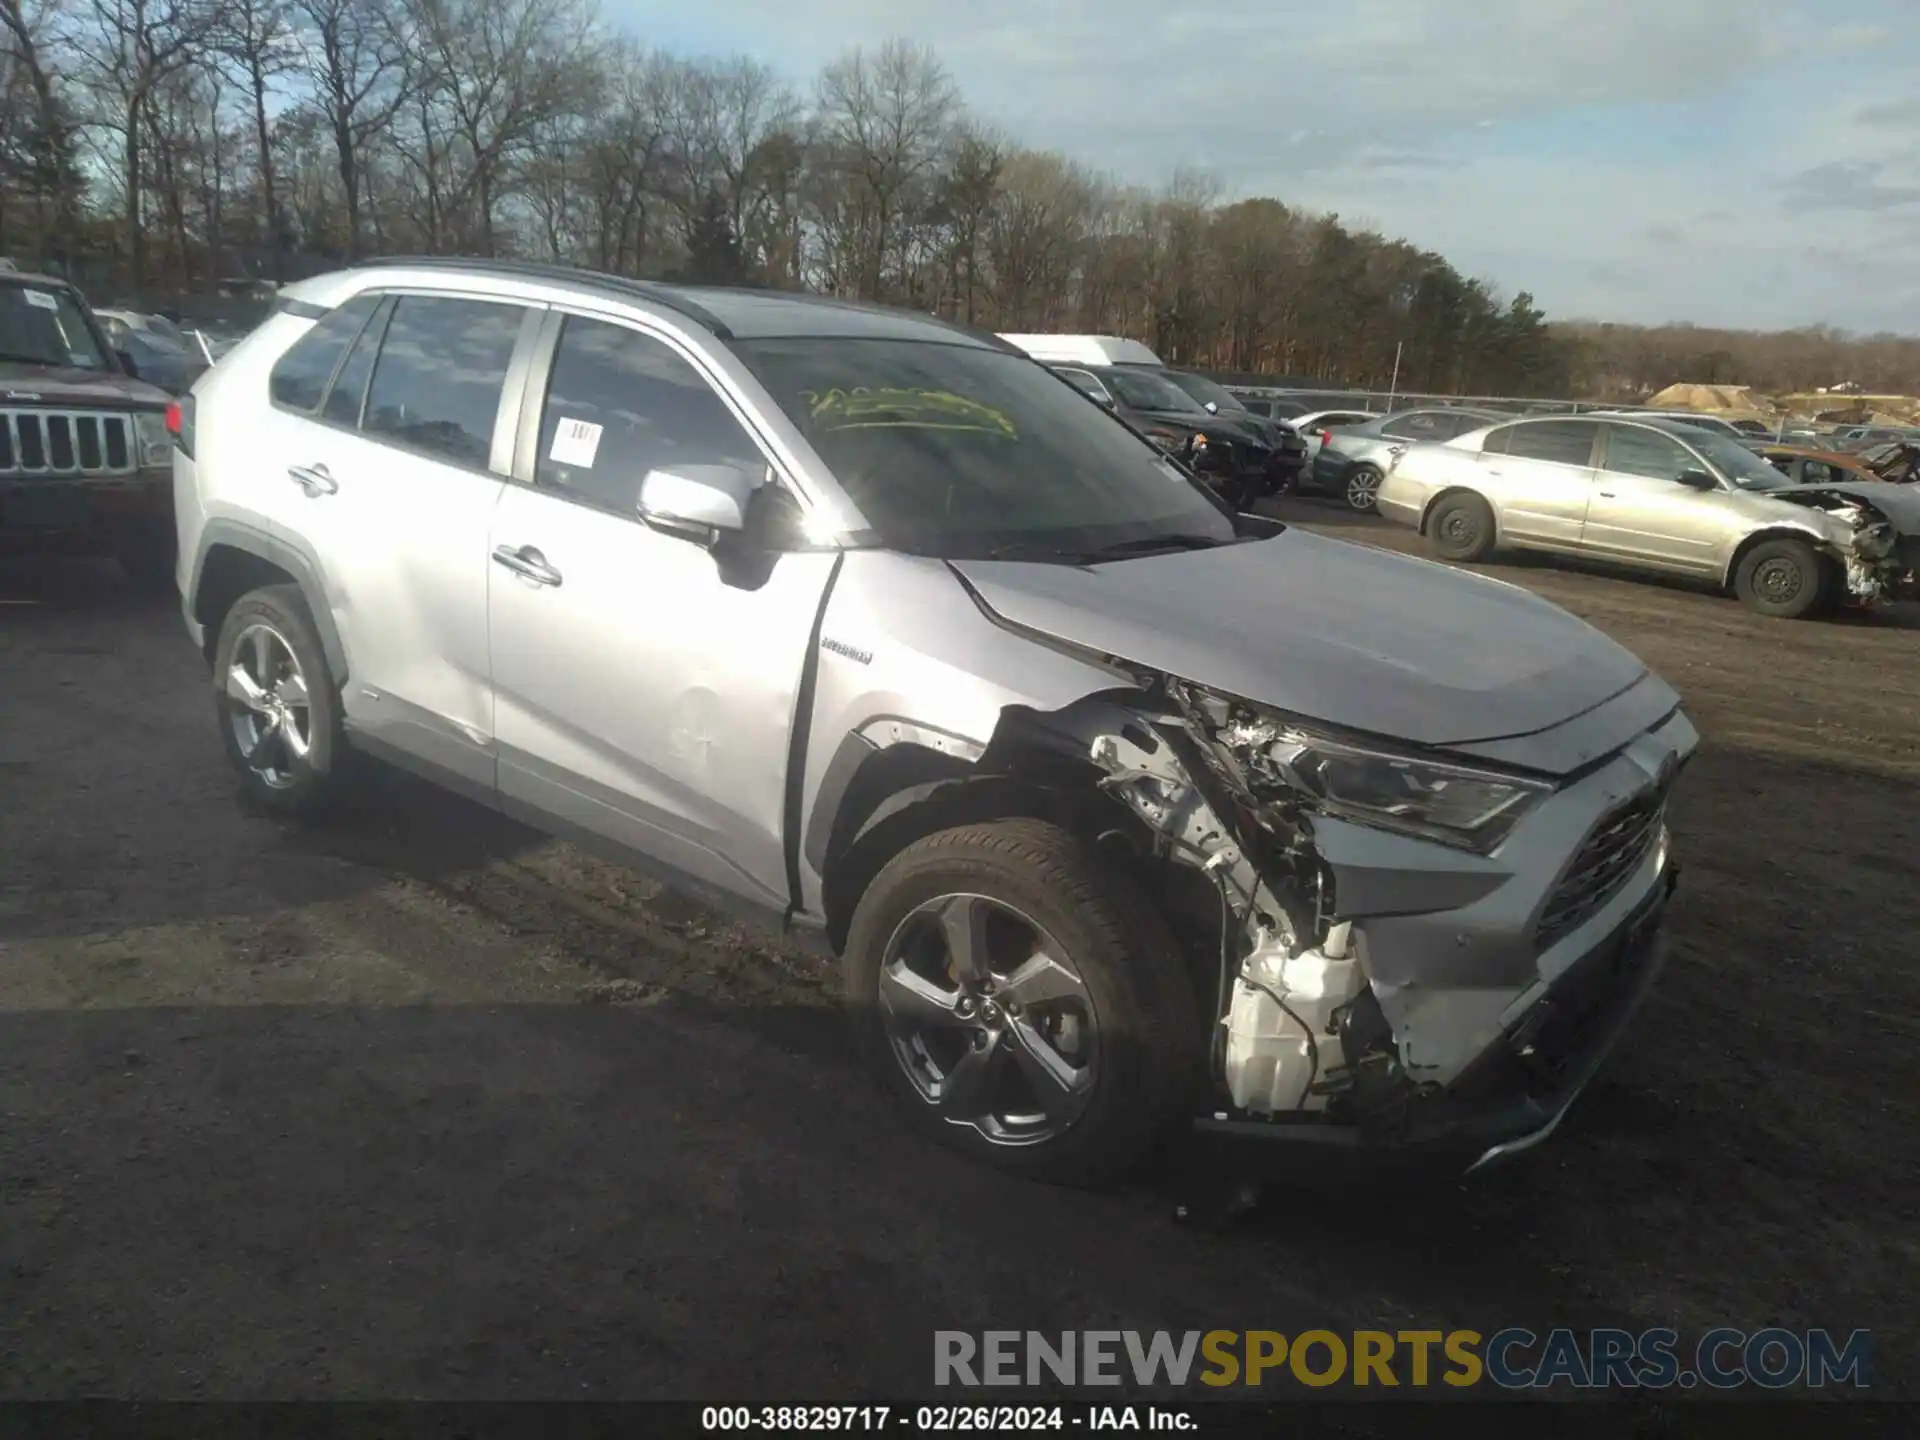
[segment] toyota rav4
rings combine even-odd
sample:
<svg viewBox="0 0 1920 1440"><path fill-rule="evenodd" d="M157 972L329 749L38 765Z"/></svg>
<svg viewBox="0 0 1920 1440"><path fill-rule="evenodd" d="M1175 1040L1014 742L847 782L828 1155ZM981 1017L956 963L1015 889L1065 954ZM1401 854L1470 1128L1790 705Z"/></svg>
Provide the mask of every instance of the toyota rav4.
<svg viewBox="0 0 1920 1440"><path fill-rule="evenodd" d="M1430 1151L1472 1166L1545 1137L1596 1069L1660 967L1662 914L1675 878L1664 814L1675 775L1697 742L1673 691L1630 654L1560 609L1515 586L1229 512L1193 476L1002 342L922 316L784 294L670 287L503 261L376 264L300 283L178 411L175 475L185 620L208 660L222 743L258 802L294 814L327 804L349 750L386 758L836 953L861 1042L906 1118L948 1142L1020 1173L1085 1184L1112 1176L1181 1122L1234 1136Z"/></svg>

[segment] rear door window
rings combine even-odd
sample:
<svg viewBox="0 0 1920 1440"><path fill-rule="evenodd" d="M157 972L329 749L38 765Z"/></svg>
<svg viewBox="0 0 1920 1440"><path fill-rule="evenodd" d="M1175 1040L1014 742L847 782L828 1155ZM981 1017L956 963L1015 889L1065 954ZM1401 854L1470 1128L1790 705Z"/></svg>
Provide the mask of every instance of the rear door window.
<svg viewBox="0 0 1920 1440"><path fill-rule="evenodd" d="M1381 433L1388 438L1415 441L1427 441L1449 438L1452 433L1446 429L1452 418L1441 412L1411 412L1382 427Z"/></svg>
<svg viewBox="0 0 1920 1440"><path fill-rule="evenodd" d="M1591 465L1594 443L1600 427L1594 421L1547 421L1518 424L1507 428L1507 443L1503 453L1522 458L1582 466Z"/></svg>
<svg viewBox="0 0 1920 1440"><path fill-rule="evenodd" d="M302 413L311 413L319 407L336 367L383 297L364 293L343 304L319 320L278 359L269 376L269 391L272 402Z"/></svg>
<svg viewBox="0 0 1920 1440"><path fill-rule="evenodd" d="M389 319L367 396L362 431L463 465L484 468L489 463L493 434L508 370L525 312L522 306L463 298L409 295L398 298Z"/></svg>
<svg viewBox="0 0 1920 1440"><path fill-rule="evenodd" d="M1701 462L1671 437L1652 430L1626 425L1608 425L1607 430L1606 471L1674 481L1682 471L1689 468L1700 468Z"/></svg>

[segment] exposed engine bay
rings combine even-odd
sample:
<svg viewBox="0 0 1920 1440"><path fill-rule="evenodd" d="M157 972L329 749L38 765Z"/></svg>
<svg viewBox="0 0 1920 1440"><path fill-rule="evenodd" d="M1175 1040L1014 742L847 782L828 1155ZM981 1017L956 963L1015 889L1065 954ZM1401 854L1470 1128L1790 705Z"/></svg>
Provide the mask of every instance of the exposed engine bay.
<svg viewBox="0 0 1920 1440"><path fill-rule="evenodd" d="M1769 498L1818 510L1847 526L1851 532L1847 545L1834 547L1845 570L1847 591L1855 600L1868 604L1920 594L1920 535L1903 532L1887 511L1857 492L1809 486L1771 493Z"/></svg>

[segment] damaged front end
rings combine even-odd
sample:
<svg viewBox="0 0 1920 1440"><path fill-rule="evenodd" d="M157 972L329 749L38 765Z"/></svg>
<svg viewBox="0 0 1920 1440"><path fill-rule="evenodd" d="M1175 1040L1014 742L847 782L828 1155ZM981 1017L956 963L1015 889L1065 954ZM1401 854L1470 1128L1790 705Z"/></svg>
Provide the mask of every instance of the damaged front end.
<svg viewBox="0 0 1920 1440"><path fill-rule="evenodd" d="M1869 605L1891 600L1920 598L1920 530L1902 525L1891 512L1891 503L1850 488L1809 487L1777 492L1771 498L1817 511L1829 519L1824 544L1844 569L1846 593L1856 604Z"/></svg>
<svg viewBox="0 0 1920 1440"><path fill-rule="evenodd" d="M1199 1125L1216 1131L1395 1148L1437 1148L1478 1164L1543 1139L1595 1070L1653 978L1662 957L1657 925L1674 878L1663 815L1668 788L1698 738L1677 710L1576 777L1556 777L1338 734L1175 679L1151 679L1152 704L1090 717L1080 734L1107 790L1142 822L1158 858L1200 872L1217 892L1221 921L1208 1062L1215 1101Z"/></svg>

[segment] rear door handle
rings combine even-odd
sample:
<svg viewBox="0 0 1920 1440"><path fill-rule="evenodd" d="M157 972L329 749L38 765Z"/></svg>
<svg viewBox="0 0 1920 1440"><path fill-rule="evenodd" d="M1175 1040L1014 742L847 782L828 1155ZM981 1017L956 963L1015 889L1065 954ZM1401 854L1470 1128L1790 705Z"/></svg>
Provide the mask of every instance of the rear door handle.
<svg viewBox="0 0 1920 1440"><path fill-rule="evenodd" d="M492 556L494 562L541 586L556 587L562 583L562 575L547 562L541 552L531 547L515 547L501 544L494 549Z"/></svg>
<svg viewBox="0 0 1920 1440"><path fill-rule="evenodd" d="M1601 498L1615 498L1615 492L1598 492Z"/></svg>
<svg viewBox="0 0 1920 1440"><path fill-rule="evenodd" d="M289 477L302 488L309 497L337 493L339 486L323 463L310 466L290 466L288 472Z"/></svg>

